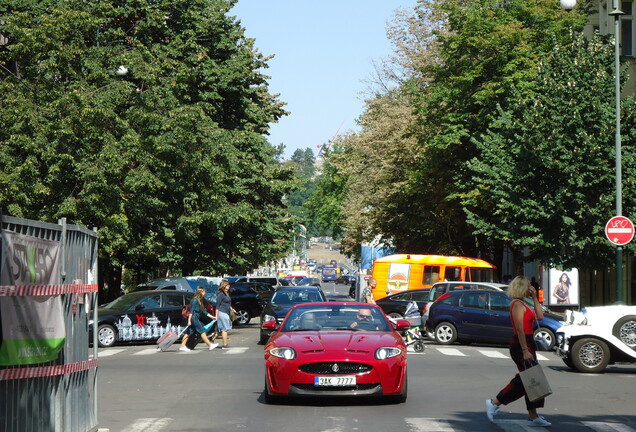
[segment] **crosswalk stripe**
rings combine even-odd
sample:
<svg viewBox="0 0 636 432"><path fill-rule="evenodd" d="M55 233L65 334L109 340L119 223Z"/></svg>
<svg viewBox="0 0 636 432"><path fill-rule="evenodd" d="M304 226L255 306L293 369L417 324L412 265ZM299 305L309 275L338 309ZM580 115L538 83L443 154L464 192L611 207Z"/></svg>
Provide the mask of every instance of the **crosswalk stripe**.
<svg viewBox="0 0 636 432"><path fill-rule="evenodd" d="M636 430L626 425L618 423L594 422L585 421L581 423L597 432L636 432Z"/></svg>
<svg viewBox="0 0 636 432"><path fill-rule="evenodd" d="M100 350L98 353L98 357L104 357L113 355L126 351L125 349L110 349L106 350Z"/></svg>
<svg viewBox="0 0 636 432"><path fill-rule="evenodd" d="M492 350L479 350L477 351L484 355L491 358L508 358L510 357L498 351Z"/></svg>
<svg viewBox="0 0 636 432"><path fill-rule="evenodd" d="M529 426L527 420L495 420L494 423L501 429L507 432L519 432L520 430L528 432L536 432L538 428L536 427Z"/></svg>
<svg viewBox="0 0 636 432"><path fill-rule="evenodd" d="M131 355L151 355L156 353L160 351L156 348L151 348L149 349L145 349L134 353Z"/></svg>
<svg viewBox="0 0 636 432"><path fill-rule="evenodd" d="M126 428L121 431L124 432L156 432L169 425L173 418L140 418Z"/></svg>
<svg viewBox="0 0 636 432"><path fill-rule="evenodd" d="M430 418L405 418L406 423L408 423L411 427L411 431L432 432L454 432L454 430L445 420L441 420Z"/></svg>
<svg viewBox="0 0 636 432"><path fill-rule="evenodd" d="M440 352L445 355L454 356L468 356L459 350L454 348L448 348L436 347L436 349Z"/></svg>

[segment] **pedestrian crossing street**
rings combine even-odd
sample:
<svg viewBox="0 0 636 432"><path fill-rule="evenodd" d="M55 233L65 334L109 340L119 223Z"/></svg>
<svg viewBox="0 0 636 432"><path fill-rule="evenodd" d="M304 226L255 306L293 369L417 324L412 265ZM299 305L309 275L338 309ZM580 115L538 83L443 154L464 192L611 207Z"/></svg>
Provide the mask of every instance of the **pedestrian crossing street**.
<svg viewBox="0 0 636 432"><path fill-rule="evenodd" d="M494 359L510 359L506 349L463 347L458 348L433 345L426 345L425 351L420 353L415 352L411 346L407 347L409 355L421 355L440 354L444 356L461 357L482 356ZM113 356L122 354L136 356L145 356L150 355L176 353L180 355L196 355L209 352L206 346L201 345L192 351L184 352L177 351L177 346L165 352L161 352L154 346L138 350L140 347L122 347L99 349L98 358ZM263 350L262 346L249 347L247 346L239 346L224 350L216 349L212 352L227 355L233 355L242 354L248 351L255 350ZM561 361L553 353L537 354L538 360L543 362L551 360Z"/></svg>
<svg viewBox="0 0 636 432"><path fill-rule="evenodd" d="M427 418L405 418L402 426L396 424L395 431L423 432L459 432L460 430L454 428L451 421L441 419ZM141 418L126 427L120 432L156 432L169 431L173 430L172 425L173 419L169 418ZM600 422L596 422L580 421L581 432L636 432L636 430L622 423ZM546 429L528 426L526 420L495 420L494 425L504 432L533 432ZM330 427L326 432L348 432L346 428L337 426L334 428ZM558 430L558 422L555 422L550 430ZM337 418L331 418L336 423L346 424L345 420L339 423ZM484 425L484 430L490 430L487 425L486 419Z"/></svg>

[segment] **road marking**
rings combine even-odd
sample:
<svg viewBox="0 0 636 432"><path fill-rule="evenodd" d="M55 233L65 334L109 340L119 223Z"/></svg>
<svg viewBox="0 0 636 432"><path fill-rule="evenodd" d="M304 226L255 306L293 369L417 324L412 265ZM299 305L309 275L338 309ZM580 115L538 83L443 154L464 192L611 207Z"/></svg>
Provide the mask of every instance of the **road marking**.
<svg viewBox="0 0 636 432"><path fill-rule="evenodd" d="M411 426L411 431L415 432L419 431L424 432L454 432L454 430L445 420L441 420L430 418L405 418L405 422Z"/></svg>
<svg viewBox="0 0 636 432"><path fill-rule="evenodd" d="M445 355L454 356L467 356L459 350L454 348L444 348L436 347L436 349L440 352Z"/></svg>
<svg viewBox="0 0 636 432"><path fill-rule="evenodd" d="M168 426L171 422L173 418L143 418L135 420L136 421L121 431L124 432L155 432L159 431L163 428Z"/></svg>
<svg viewBox="0 0 636 432"><path fill-rule="evenodd" d="M484 355L491 358L509 358L508 356L498 351L492 350L479 350L477 351Z"/></svg>
<svg viewBox="0 0 636 432"><path fill-rule="evenodd" d="M250 348L248 347L233 347L222 351L227 354L241 354L245 352Z"/></svg>
<svg viewBox="0 0 636 432"><path fill-rule="evenodd" d="M104 357L113 355L126 351L126 349L110 349L106 350L100 350L98 353L98 357Z"/></svg>
<svg viewBox="0 0 636 432"><path fill-rule="evenodd" d="M592 429L597 432L636 432L636 430L626 425L618 423L596 422L581 422L586 426Z"/></svg>
<svg viewBox="0 0 636 432"><path fill-rule="evenodd" d="M546 357L538 353L536 353L537 359L543 361L547 361L550 360Z"/></svg>
<svg viewBox="0 0 636 432"><path fill-rule="evenodd" d="M495 420L493 423L501 429L507 432L517 432L521 430L529 432L537 432L538 429L542 429L543 428L533 427L529 425L527 420Z"/></svg>
<svg viewBox="0 0 636 432"><path fill-rule="evenodd" d="M150 349L145 349L134 353L131 355L151 355L161 351L156 348L148 348Z"/></svg>

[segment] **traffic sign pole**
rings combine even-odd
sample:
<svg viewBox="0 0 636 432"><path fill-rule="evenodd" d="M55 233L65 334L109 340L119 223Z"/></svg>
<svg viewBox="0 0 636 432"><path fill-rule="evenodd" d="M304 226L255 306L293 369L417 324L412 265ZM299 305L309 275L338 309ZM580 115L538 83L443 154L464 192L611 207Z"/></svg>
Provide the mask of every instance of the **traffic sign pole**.
<svg viewBox="0 0 636 432"><path fill-rule="evenodd" d="M622 284L623 280L622 273L622 246L628 243L633 239L635 231L634 229L634 225L631 220L619 214L608 221L605 228L605 233L609 241L616 245L617 245L616 257L617 263L617 302L622 303L623 299L623 293Z"/></svg>

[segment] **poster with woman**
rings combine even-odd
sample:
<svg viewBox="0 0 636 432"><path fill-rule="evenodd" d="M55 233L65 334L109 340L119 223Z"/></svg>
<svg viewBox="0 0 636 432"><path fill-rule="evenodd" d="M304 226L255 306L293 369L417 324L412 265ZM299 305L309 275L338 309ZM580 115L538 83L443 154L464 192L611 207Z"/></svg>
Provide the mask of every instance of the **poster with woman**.
<svg viewBox="0 0 636 432"><path fill-rule="evenodd" d="M556 306L562 306L579 305L579 278L578 269L574 268L569 270L563 270L552 268L549 273L549 288L550 292L548 297L549 305Z"/></svg>

